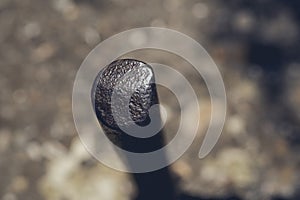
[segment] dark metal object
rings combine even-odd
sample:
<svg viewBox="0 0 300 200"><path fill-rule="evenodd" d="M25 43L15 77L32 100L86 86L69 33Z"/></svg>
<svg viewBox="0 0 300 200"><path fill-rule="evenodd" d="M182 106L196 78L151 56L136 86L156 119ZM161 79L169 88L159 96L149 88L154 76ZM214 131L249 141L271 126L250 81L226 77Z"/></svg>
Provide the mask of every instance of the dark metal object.
<svg viewBox="0 0 300 200"><path fill-rule="evenodd" d="M133 95L129 105L132 119L137 123L142 123L147 120L148 114L148 109L153 105L158 103L158 99L155 86L150 84L150 81L154 82L154 75L152 70L150 66L140 61L134 60L125 59L123 60L118 60L113 62L102 70L98 75L94 89L93 97L95 97L95 107L97 116L101 122L107 126L111 129L119 131L119 128L113 117L111 100L113 90L116 90L116 86L128 73L131 77L130 82L124 83L124 87L122 87L122 91L119 92L125 96L130 92L137 82L142 83L146 79L150 80L145 84L141 84L141 87L137 89ZM121 107L116 109L122 109Z"/></svg>
<svg viewBox="0 0 300 200"><path fill-rule="evenodd" d="M163 147L164 143L162 133L156 134L155 136L148 138L142 138L134 137L122 131L114 119L112 111L113 107L117 111L116 116L121 119L121 125L126 126L131 126L132 121L141 126L144 126L150 123L149 110L153 105L159 103L155 85L154 74L150 66L143 62L131 59L125 59L119 60L113 62L100 71L95 81L92 93L93 104L95 107L95 111L98 119L101 125L112 142L125 150L133 152L142 153L154 151ZM114 90L119 90L118 100L120 103L116 105L112 105L112 96ZM138 87L132 95L129 103L122 99L123 96L128 96L137 84L139 82L140 87ZM130 116L131 118L129 122L123 115L121 110L129 108ZM128 80L121 89L115 86L120 83L126 74ZM157 112L155 118L160 118L159 112Z"/></svg>
<svg viewBox="0 0 300 200"><path fill-rule="evenodd" d="M129 110L133 121L141 126L147 125L150 121L148 110L155 104L159 103L154 77L154 74L151 67L145 63L137 60L129 59L125 59L115 61L107 66L101 71L99 73L95 81L92 93L93 104L95 107L95 112L101 126L102 126L110 140L120 147L132 152L149 152L164 147L164 142L163 131L149 138L137 138L124 133L113 118L111 99L113 91L117 83L122 80L126 73L134 71L133 76L129 80L133 82L123 83L127 86L120 92L125 95L129 91L126 87L133 87L136 83L141 81L143 83L132 95L129 105ZM138 192L136 200L240 200L240 198L236 196L213 198L198 197L182 193L176 187L174 183L175 182L168 167L153 172L143 173L134 173L132 174L137 186ZM130 168L135 164L128 158L127 159ZM159 112L155 117L160 118ZM167 159L165 154L161 158ZM122 123L126 124L128 122L124 121ZM145 78L149 81L144 82ZM117 110L122 108L121 106Z"/></svg>
<svg viewBox="0 0 300 200"><path fill-rule="evenodd" d="M151 67L145 63L140 61L129 59L124 59L115 61L104 68L98 75L95 82L92 93L92 97L97 117L106 134L110 139L110 140L123 149L133 152L150 152L162 148L164 145L163 133L161 132L149 138L139 138L131 136L123 132L113 118L111 98L116 85L124 77L127 72L136 72L134 73L130 73L133 77L128 80L132 80L126 83L126 87L121 91L118 91L125 96L127 95L131 88L126 88L127 87L132 87L139 81L143 83L132 95L128 106L133 121L137 124L141 126L147 125L150 121L148 109L159 102L154 81L154 74ZM156 171L147 173L137 173L133 174L138 190L138 200L156 199L173 200L175 199L175 187L168 167ZM135 163L127 158L129 167L132 167ZM155 117L160 118L159 112ZM167 159L164 154L161 158ZM121 106L115 110L123 109ZM123 125L127 123L126 121L122 121Z"/></svg>

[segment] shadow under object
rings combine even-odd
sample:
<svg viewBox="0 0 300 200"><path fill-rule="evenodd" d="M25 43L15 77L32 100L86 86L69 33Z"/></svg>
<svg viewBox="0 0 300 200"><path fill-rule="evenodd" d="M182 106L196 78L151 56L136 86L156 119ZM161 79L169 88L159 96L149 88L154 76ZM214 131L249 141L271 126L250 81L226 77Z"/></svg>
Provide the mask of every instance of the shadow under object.
<svg viewBox="0 0 300 200"><path fill-rule="evenodd" d="M155 82L153 70L149 65L141 61L130 59L122 59L113 62L100 71L94 83L92 91L92 100L96 115L100 124L103 128L107 136L115 145L128 151L140 153L153 151L162 148L164 145L164 141L163 130L151 137L147 138L140 138L129 135L121 129L113 117L112 106L112 95L115 88L119 81L121 81L125 74L132 71L142 71L146 69L149 73L146 75L141 72L141 76L147 76L149 81L150 82L144 83L132 94L129 104L129 110L132 121L141 126L145 126L151 122L148 110L154 105L159 103ZM134 200L222 200L240 200L239 196L217 197L212 198L195 196L182 192L178 185L176 180L169 167L165 167L156 171L144 173L132 173L138 192L138 193ZM134 76L127 79L133 82L144 81L141 77ZM119 155L126 158L129 167L133 167L136 164L125 155ZM158 111L154 117L161 118L161 117ZM162 159L167 159L167 154L162 155ZM122 91L126 97L126 92L130 91L125 89ZM128 87L134 86L134 83L129 83ZM275 200L279 198L274 198Z"/></svg>

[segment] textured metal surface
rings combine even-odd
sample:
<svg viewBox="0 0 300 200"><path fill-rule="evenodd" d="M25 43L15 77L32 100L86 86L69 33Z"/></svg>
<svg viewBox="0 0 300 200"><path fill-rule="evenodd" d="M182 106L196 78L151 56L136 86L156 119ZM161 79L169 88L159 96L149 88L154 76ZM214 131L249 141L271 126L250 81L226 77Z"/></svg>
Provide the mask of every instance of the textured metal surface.
<svg viewBox="0 0 300 200"><path fill-rule="evenodd" d="M104 68L98 75L95 81L92 93L92 97L96 114L100 124L111 141L123 149L133 152L150 152L162 148L164 145L163 133L160 132L153 136L148 138L139 138L131 136L121 130L113 117L117 114L121 121L122 125L130 125L132 122L142 126L149 124L149 110L151 106L158 103L158 98L155 85L153 72L151 67L143 62L130 59L124 59L115 61ZM135 200L161 199L170 200L175 200L175 188L168 166L159 170L153 172L132 174L138 190ZM131 119L129 123L121 111L129 108ZM115 91L117 94L119 104L112 105L112 96ZM124 155L127 160L127 164L131 167L135 165L135 161ZM112 106L116 106L117 113L112 114ZM158 111L153 117L160 119L160 115ZM167 159L164 154L160 158ZM127 97L130 96L129 104Z"/></svg>
<svg viewBox="0 0 300 200"><path fill-rule="evenodd" d="M154 75L150 66L143 62L131 59L121 59L113 62L100 71L95 81L92 93L92 98L94 101L95 111L98 118L103 124L114 130L118 130L119 127L114 119L112 111L112 106L114 106L121 123L123 123L118 125L130 125L130 121L122 115L125 109L129 109L131 120L140 125L146 125L149 121L148 111L151 106L158 103L158 99L154 83ZM117 98L118 104L116 105L112 105L112 96L114 91L117 95L118 99ZM129 106L125 99L130 95L130 99ZM119 85L123 87L116 87ZM135 91L131 96L133 90Z"/></svg>
<svg viewBox="0 0 300 200"><path fill-rule="evenodd" d="M155 82L154 74L151 67L145 63L141 61L130 59L121 59L113 62L100 71L95 80L92 92L92 98L95 111L100 124L108 137L113 143L126 150L133 152L150 152L162 148L164 145L164 139L162 133L160 133L148 138L140 138L134 137L122 131L119 126L130 126L134 123L140 126L144 126L150 124L149 110L153 105L159 103ZM117 93L117 104L112 105L112 97L113 93ZM124 116L124 110L129 110L130 114L130 120ZM152 116L160 120L160 115L159 110ZM114 116L119 118L118 124L115 120ZM111 112L113 107L116 113ZM139 134L144 134L142 130Z"/></svg>

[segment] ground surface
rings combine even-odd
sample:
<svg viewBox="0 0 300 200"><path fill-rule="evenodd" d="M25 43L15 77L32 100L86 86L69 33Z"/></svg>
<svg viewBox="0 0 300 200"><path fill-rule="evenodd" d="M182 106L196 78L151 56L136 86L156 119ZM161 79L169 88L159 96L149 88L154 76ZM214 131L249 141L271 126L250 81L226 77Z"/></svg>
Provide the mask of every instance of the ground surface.
<svg viewBox="0 0 300 200"><path fill-rule="evenodd" d="M299 15L296 1L255 1L248 3L233 1L225 2L164 0L140 1L53 0L49 1L29 0L0 0L0 173L0 200L61 200L98 199L105 200L128 199L134 194L134 186L127 175L108 168L100 164L87 153L80 142L75 129L72 116L71 103L72 88L76 73L82 61L95 45L112 35L131 28L146 26L157 26L171 28L182 32L192 37L202 44L218 65L223 76L226 88L228 101L227 119L221 139L211 154L203 160L196 160L199 146L210 116L210 101L204 82L199 82L196 75L185 68L188 64L178 57L159 52L143 51L126 55L148 61L159 61L176 67L189 78L196 88L200 97L202 124L197 141L182 158L171 167L180 178L180 184L187 192L204 196L220 196L234 193L246 199L269 199L273 194L290 198L296 195L300 187L299 131L300 113L300 84L299 39ZM161 89L160 98L169 113L170 122L166 132L168 137L172 136L179 112L174 107L176 103L167 92Z"/></svg>

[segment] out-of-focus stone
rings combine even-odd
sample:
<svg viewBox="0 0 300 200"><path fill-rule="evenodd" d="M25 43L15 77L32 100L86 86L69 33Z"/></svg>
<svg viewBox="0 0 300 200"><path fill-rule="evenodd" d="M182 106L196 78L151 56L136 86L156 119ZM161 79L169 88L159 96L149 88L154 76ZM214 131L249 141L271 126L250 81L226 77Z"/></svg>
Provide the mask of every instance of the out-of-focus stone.
<svg viewBox="0 0 300 200"><path fill-rule="evenodd" d="M101 38L100 35L97 30L94 29L90 27L88 28L86 28L84 32L84 37L85 41L88 45L93 46L97 44L99 41L100 43Z"/></svg>
<svg viewBox="0 0 300 200"><path fill-rule="evenodd" d="M226 129L228 132L229 133L233 135L238 135L242 133L244 133L245 129L245 123L243 119L240 116L236 115L232 115L234 116L230 116L227 121L226 125Z"/></svg>
<svg viewBox="0 0 300 200"><path fill-rule="evenodd" d="M243 188L248 186L254 183L256 179L257 174L253 168L254 163L255 164L248 153L239 149L233 148L229 148L224 150L215 158L210 161L205 163L201 171L201 175L204 180L210 182L214 182L215 185L223 186L223 187L227 184L231 184L238 188L238 187Z"/></svg>
<svg viewBox="0 0 300 200"><path fill-rule="evenodd" d="M18 200L17 196L13 193L6 193L2 198L1 200Z"/></svg>
<svg viewBox="0 0 300 200"><path fill-rule="evenodd" d="M192 173L192 170L190 166L184 161L178 160L180 161L175 162L172 166L173 171L177 174L182 178L186 180L191 177Z"/></svg>
<svg viewBox="0 0 300 200"><path fill-rule="evenodd" d="M17 193L23 192L24 191L28 188L29 184L27 179L25 177L21 176L18 176L14 178L12 183L10 187L12 190L13 191Z"/></svg>
<svg viewBox="0 0 300 200"><path fill-rule="evenodd" d="M47 172L40 182L40 188L43 195L47 200L59 200L63 198L75 200L87 199L92 200L98 200L100 196L102 200L112 200L116 199L125 200L130 199L130 195L132 194L132 186L125 175L112 170L101 165L90 165L88 168L82 167L82 163L91 158L81 142L77 139L72 142L70 152L61 153L54 157L52 157L47 166ZM125 185L126 189L123 189Z"/></svg>
<svg viewBox="0 0 300 200"><path fill-rule="evenodd" d="M192 10L192 14L195 15L193 16L199 19L202 19L207 17L209 13L209 9L205 3L197 3L193 6Z"/></svg>
<svg viewBox="0 0 300 200"><path fill-rule="evenodd" d="M2 129L1 131L0 129L0 153L1 153L7 150L8 147L11 141L11 133L10 131L6 129Z"/></svg>
<svg viewBox="0 0 300 200"><path fill-rule="evenodd" d="M42 62L46 60L52 56L53 56L56 51L56 47L51 43L43 43L35 49L34 50L32 53L32 59L37 62Z"/></svg>
<svg viewBox="0 0 300 200"><path fill-rule="evenodd" d="M31 142L27 145L26 152L27 154L30 159L34 161L40 161L40 160L42 157L42 153L41 146L36 142Z"/></svg>
<svg viewBox="0 0 300 200"><path fill-rule="evenodd" d="M30 22L26 24L23 28L22 33L26 39L31 39L39 36L41 32L41 28L39 24L35 22Z"/></svg>

